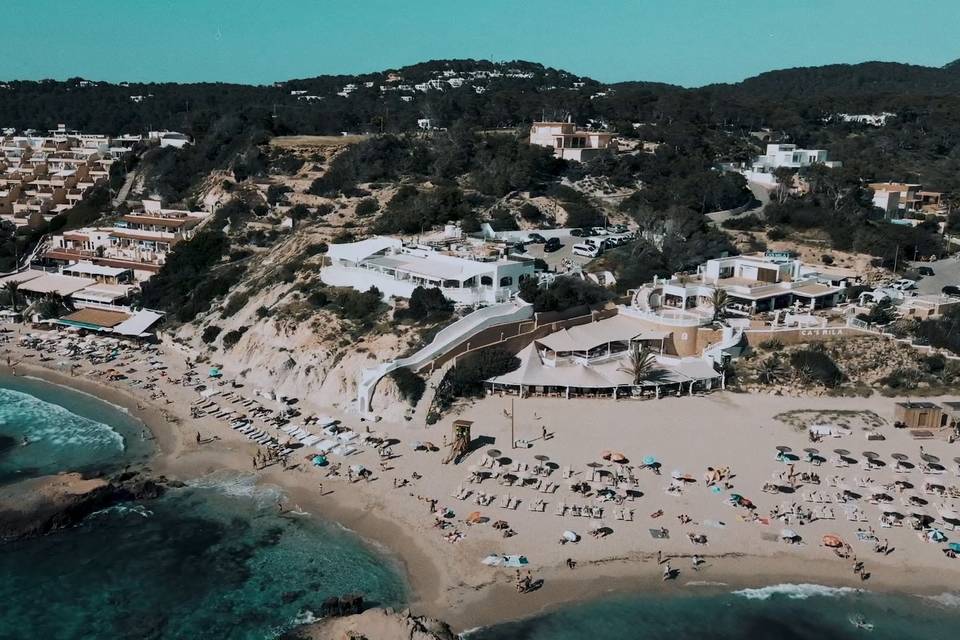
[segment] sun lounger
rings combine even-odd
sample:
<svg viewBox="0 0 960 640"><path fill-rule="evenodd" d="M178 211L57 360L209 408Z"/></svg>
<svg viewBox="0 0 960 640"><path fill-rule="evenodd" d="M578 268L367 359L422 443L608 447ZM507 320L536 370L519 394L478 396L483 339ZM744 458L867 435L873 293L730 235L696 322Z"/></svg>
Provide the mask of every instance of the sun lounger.
<svg viewBox="0 0 960 640"><path fill-rule="evenodd" d="M559 502L555 510L555 515L560 516L564 516L567 509L567 505L563 502Z"/></svg>
<svg viewBox="0 0 960 640"><path fill-rule="evenodd" d="M499 505L500 507L505 509L508 508L511 501L510 494L504 494L501 498Z"/></svg>

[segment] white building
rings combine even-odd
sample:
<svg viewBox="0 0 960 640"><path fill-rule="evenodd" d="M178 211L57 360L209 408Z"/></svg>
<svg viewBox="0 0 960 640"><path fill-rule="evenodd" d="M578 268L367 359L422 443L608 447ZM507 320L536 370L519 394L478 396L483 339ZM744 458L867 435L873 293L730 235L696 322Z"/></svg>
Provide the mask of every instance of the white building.
<svg viewBox="0 0 960 640"><path fill-rule="evenodd" d="M607 148L616 149L613 139L613 134L594 131L577 130L573 122L534 122L531 128L529 144L553 148L555 157L578 161L585 161L596 155L602 150Z"/></svg>
<svg viewBox="0 0 960 640"><path fill-rule="evenodd" d="M829 161L827 150L797 148L795 144L768 144L764 155L758 156L750 166L741 170L748 181L755 182L770 187L776 186L777 182L773 174L775 169L783 167L798 169L818 164L831 168L841 167L842 163L838 161Z"/></svg>
<svg viewBox="0 0 960 640"><path fill-rule="evenodd" d="M846 286L856 278L856 274L848 270L809 265L789 255L773 252L760 254L744 255L709 260L699 267L696 275L679 274L668 280L658 281L639 290L634 305L642 314L654 320L672 323L709 324L713 319L713 294L720 288L727 294L729 304L727 313L750 317L755 313L801 306L812 309L832 307L844 299Z"/></svg>
<svg viewBox="0 0 960 640"><path fill-rule="evenodd" d="M534 264L532 260L520 260L502 257L498 254L484 256L464 250L457 252L416 245L408 246L396 238L378 236L354 243L330 245L327 255L332 264L321 270L321 279L330 286L346 286L363 291L375 286L386 297L409 298L417 286L440 288L446 298L463 305L490 304L507 301L517 293L521 281L534 275Z"/></svg>

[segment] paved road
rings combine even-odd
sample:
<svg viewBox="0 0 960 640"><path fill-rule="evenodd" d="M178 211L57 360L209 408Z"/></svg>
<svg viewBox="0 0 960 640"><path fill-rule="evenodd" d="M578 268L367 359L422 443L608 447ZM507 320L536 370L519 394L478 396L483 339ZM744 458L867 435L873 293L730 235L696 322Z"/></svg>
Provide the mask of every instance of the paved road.
<svg viewBox="0 0 960 640"><path fill-rule="evenodd" d="M920 293L929 294L940 294L943 286L949 285L960 286L960 260L953 257L948 258L932 262L919 262L911 263L912 267L926 266L931 268L935 275L922 278L917 285L917 289Z"/></svg>
<svg viewBox="0 0 960 640"><path fill-rule="evenodd" d="M728 210L710 213L705 215L713 224L718 226L724 221L735 216L745 216L751 214L756 214L763 219L763 211L770 200L770 190L756 183L748 182L747 185L754 197L760 204L739 214L734 214L732 210Z"/></svg>

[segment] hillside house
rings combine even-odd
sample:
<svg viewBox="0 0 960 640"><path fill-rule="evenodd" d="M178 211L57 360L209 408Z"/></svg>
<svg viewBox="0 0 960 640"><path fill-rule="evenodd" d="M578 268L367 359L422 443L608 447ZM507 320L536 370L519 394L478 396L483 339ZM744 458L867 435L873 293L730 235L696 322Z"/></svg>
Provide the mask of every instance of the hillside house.
<svg viewBox="0 0 960 640"><path fill-rule="evenodd" d="M564 159L583 162L588 160L607 148L615 150L615 144L613 140L613 134L595 131L578 130L574 124L569 122L534 122L531 128L529 140L530 144L552 148L556 157Z"/></svg>

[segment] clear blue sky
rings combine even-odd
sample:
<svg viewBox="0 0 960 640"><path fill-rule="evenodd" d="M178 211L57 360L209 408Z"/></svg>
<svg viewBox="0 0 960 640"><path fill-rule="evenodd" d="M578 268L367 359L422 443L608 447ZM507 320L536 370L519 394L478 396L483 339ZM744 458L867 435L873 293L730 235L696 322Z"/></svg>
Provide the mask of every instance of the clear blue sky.
<svg viewBox="0 0 960 640"><path fill-rule="evenodd" d="M650 80L691 86L737 80L771 69L879 59L937 66L959 57L960 0L379 0L2 0L4 56L0 56L0 79L84 78L111 81L184 81L217 80L259 84L297 77L375 71L436 58L527 59L605 81Z"/></svg>

